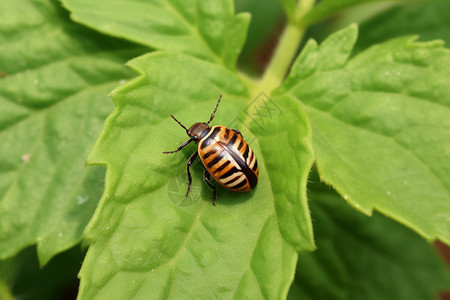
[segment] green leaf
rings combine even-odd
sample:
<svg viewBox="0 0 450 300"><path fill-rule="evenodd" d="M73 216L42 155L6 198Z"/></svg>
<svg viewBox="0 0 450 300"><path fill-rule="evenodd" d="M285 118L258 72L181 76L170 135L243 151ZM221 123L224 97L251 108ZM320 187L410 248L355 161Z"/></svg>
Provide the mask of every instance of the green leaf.
<svg viewBox="0 0 450 300"><path fill-rule="evenodd" d="M448 175L450 171L450 121L449 117L450 92L448 84L450 77L450 53L440 42L416 43L413 38L408 37L397 39L375 46L348 60L357 35L357 27L351 26L329 37L319 48L314 42L309 42L293 67L290 75L280 92L291 94L301 100L312 124L314 150L321 179L333 186L353 206L369 215L374 208L412 228L429 240L439 238L450 244L448 221L450 213L450 179Z"/></svg>
<svg viewBox="0 0 450 300"><path fill-rule="evenodd" d="M308 186L310 192L309 196L312 216L315 221L314 232L318 250L311 254L307 253L300 254L295 279L287 299L431 299L436 299L437 292L450 289L450 273L434 248L421 238L401 225L378 214L370 218L356 212L340 200L338 195L326 189L323 184L314 183Z"/></svg>
<svg viewBox="0 0 450 300"><path fill-rule="evenodd" d="M202 1L204 2L172 0L130 1L116 1L113 6L107 1L73 0L61 0L72 13L72 18L77 21L99 31L145 45L157 49L186 53L202 59L224 65L231 69L235 68L237 57L245 42L246 32L250 19L248 14L243 13L238 15L234 15L234 6L232 0Z"/></svg>
<svg viewBox="0 0 450 300"><path fill-rule="evenodd" d="M101 194L104 170L100 168L85 168L84 161L97 136L105 117L113 108L106 94L122 80L129 78L131 72L122 65L128 58L142 52L138 48L94 33L70 22L66 13L51 1L14 1L1 1L0 9L6 17L0 18L0 70L3 74L0 81L0 258L10 257L29 245L37 243L40 262L44 265L54 254L69 248L79 242L84 228L91 217Z"/></svg>
<svg viewBox="0 0 450 300"><path fill-rule="evenodd" d="M251 99L246 87L235 74L220 66L181 54L157 52L133 60L131 64L142 76L112 92L116 107L88 159L90 164L108 164L105 192L97 210L86 231L86 237L92 241L81 271L80 299L107 299L111 297L123 299L174 298L285 298L294 275L297 251L314 248L306 196L306 178L312 163L310 129L298 102L289 97L269 99L263 95L247 106ZM202 181L203 166L198 162L193 168L193 193L185 200L186 161L196 148L191 144L176 154L166 155L161 151L173 150L188 136L168 115L172 112L185 126L208 119L221 92L224 96L213 123L240 129L257 156L261 175L256 189L249 193L237 194L219 187L216 207L211 204L211 191ZM299 176L286 176L285 170L294 164ZM259 118L268 111L272 112L272 117ZM270 110L264 110L265 105L270 105Z"/></svg>
<svg viewBox="0 0 450 300"><path fill-rule="evenodd" d="M344 9L363 4L367 3L376 2L384 2L387 0L322 0L311 10L302 18L302 22L308 24L312 24L324 19L329 16L338 12ZM405 2L408 0L395 0L398 2Z"/></svg>
<svg viewBox="0 0 450 300"><path fill-rule="evenodd" d="M418 35L420 40L425 41L436 39L443 39L447 45L450 44L450 18L447 17L450 15L450 2L446 0L442 1L435 1L405 6L398 6L376 16L360 25L360 36L355 48L358 52L374 44L384 42L390 39L406 35Z"/></svg>
<svg viewBox="0 0 450 300"><path fill-rule="evenodd" d="M14 279L14 260L12 258L4 260L0 260L0 299L5 300L13 300L15 299L13 295L13 293L11 289L11 283Z"/></svg>
<svg viewBox="0 0 450 300"><path fill-rule="evenodd" d="M77 291L78 285L77 274L79 270L80 263L83 259L83 254L80 248L76 247L55 256L49 263L42 267L36 255L36 251L35 247L29 247L14 257L7 260L0 261L0 279L4 271L7 276L6 282L9 289L10 287L10 298L1 292L1 281L0 284L0 299L4 300L11 299L31 300L38 299L62 299L73 298Z"/></svg>

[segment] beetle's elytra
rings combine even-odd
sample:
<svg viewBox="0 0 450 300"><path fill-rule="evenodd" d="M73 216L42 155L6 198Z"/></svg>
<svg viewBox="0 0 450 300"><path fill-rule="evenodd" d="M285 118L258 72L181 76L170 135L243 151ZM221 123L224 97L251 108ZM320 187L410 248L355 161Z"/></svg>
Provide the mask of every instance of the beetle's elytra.
<svg viewBox="0 0 450 300"><path fill-rule="evenodd" d="M247 192L253 189L257 184L259 172L257 160L253 151L245 141L239 131L222 126L209 126L215 115L222 97L221 94L209 121L205 123L198 122L194 124L188 129L171 114L171 116L186 132L190 139L184 142L175 151L162 152L166 154L178 152L191 142L198 142L197 150L190 157L187 162L188 189L186 195L189 196L192 182L190 167L199 154L205 168L204 177L204 181L213 191L213 205L217 197L216 187L210 181L210 175L220 184L224 187L232 191L239 192Z"/></svg>

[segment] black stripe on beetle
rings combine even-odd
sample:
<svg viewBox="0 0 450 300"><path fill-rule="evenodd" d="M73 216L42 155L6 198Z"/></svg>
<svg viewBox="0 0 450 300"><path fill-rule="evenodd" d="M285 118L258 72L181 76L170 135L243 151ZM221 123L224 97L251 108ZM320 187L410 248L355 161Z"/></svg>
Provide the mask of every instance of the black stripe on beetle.
<svg viewBox="0 0 450 300"><path fill-rule="evenodd" d="M227 128L225 128L225 133L224 138L227 140L229 138L230 130Z"/></svg>
<svg viewBox="0 0 450 300"><path fill-rule="evenodd" d="M212 150L210 151L205 154L204 153L203 159L206 159L213 154L216 153L214 150Z"/></svg>
<svg viewBox="0 0 450 300"><path fill-rule="evenodd" d="M238 147L237 149L239 152L244 144L243 138L240 142Z"/></svg>
<svg viewBox="0 0 450 300"><path fill-rule="evenodd" d="M188 189L186 195L188 197L192 181L190 173L190 168L198 153L206 170L204 177L205 182L213 191L213 205L217 197L216 187L208 181L210 175L220 184L224 187L232 191L241 192L248 192L255 188L259 175L259 171L255 155L243 138L239 131L222 126L209 126L215 115L222 97L222 93L208 122L204 123L198 122L194 124L188 129L171 114L171 116L186 132L190 139L181 144L175 151L162 152L165 154L174 153L180 151L188 144L193 141L198 143L197 151L191 157L187 164L188 184ZM230 179L225 182L228 177Z"/></svg>
<svg viewBox="0 0 450 300"><path fill-rule="evenodd" d="M235 177L231 179L225 183L226 185L231 186L232 183L240 179L242 177L240 176L235 176Z"/></svg>
<svg viewBox="0 0 450 300"><path fill-rule="evenodd" d="M234 145L234 144L236 141L238 136L237 134L233 134L232 138L229 140L228 144L233 145Z"/></svg>
<svg viewBox="0 0 450 300"><path fill-rule="evenodd" d="M237 189L242 187L246 185L247 183L247 182L245 179L243 180L238 184L234 186L232 187L236 189Z"/></svg>
<svg viewBox="0 0 450 300"><path fill-rule="evenodd" d="M219 168L218 168L213 172L215 173L220 172L226 167L230 164L230 160L225 161Z"/></svg>
<svg viewBox="0 0 450 300"><path fill-rule="evenodd" d="M251 169L255 172L258 168L258 165L255 157L255 162L253 168Z"/></svg>
<svg viewBox="0 0 450 300"><path fill-rule="evenodd" d="M221 160L222 160L222 157L219 155L216 156L208 163L206 167L208 168L206 169L210 169Z"/></svg>
<svg viewBox="0 0 450 300"><path fill-rule="evenodd" d="M244 152L243 155L245 162L247 160L248 156L249 148L247 144L246 146L248 147L246 147Z"/></svg>
<svg viewBox="0 0 450 300"><path fill-rule="evenodd" d="M220 179L224 179L231 176L232 175L240 171L235 167L232 167L230 170L225 173L224 173L220 176L217 177Z"/></svg>

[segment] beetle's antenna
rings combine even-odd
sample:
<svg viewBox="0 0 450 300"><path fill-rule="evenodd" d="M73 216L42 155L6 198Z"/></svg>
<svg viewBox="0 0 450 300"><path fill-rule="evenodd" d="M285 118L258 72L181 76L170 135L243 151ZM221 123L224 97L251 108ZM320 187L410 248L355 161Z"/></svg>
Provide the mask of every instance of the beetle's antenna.
<svg viewBox="0 0 450 300"><path fill-rule="evenodd" d="M209 126L209 124L213 119L217 110L222 97L222 92L219 97L218 101L214 110L212 114L211 115L210 119L207 123Z"/></svg>
<svg viewBox="0 0 450 300"><path fill-rule="evenodd" d="M170 115L184 130L185 128L186 133L188 133L188 129L179 121L171 114Z"/></svg>

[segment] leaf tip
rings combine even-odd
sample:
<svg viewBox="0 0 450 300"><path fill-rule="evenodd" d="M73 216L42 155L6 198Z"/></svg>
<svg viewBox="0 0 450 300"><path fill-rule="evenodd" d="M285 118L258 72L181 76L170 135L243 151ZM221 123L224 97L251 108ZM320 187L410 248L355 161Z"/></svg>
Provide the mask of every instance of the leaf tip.
<svg viewBox="0 0 450 300"><path fill-rule="evenodd" d="M356 43L356 41L358 37L359 32L359 28L357 24L355 23L353 23L348 26L337 32L336 34L339 35L349 38L351 40L352 44Z"/></svg>

